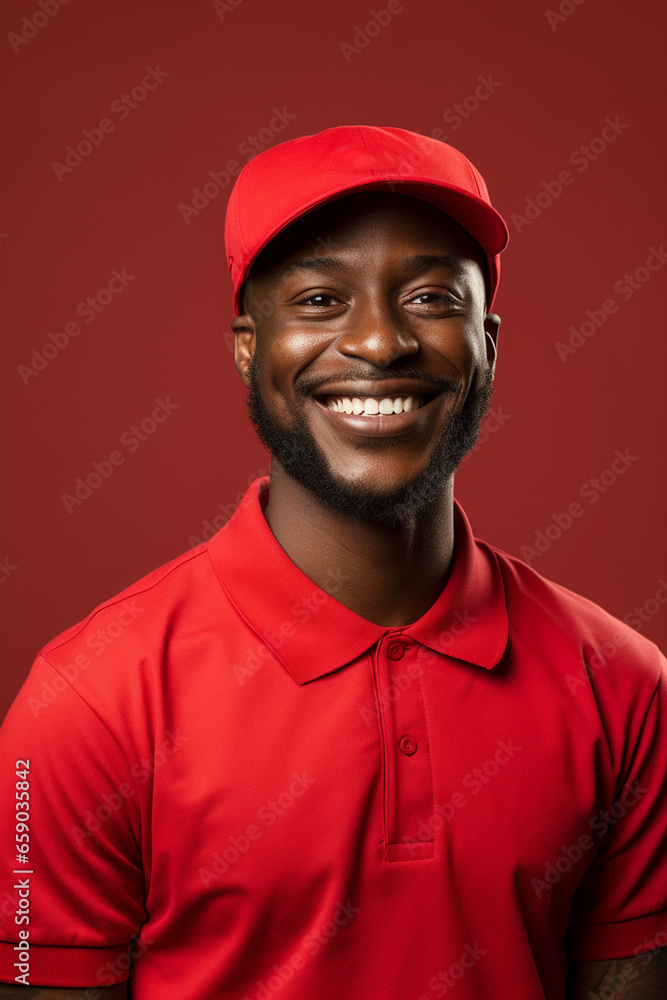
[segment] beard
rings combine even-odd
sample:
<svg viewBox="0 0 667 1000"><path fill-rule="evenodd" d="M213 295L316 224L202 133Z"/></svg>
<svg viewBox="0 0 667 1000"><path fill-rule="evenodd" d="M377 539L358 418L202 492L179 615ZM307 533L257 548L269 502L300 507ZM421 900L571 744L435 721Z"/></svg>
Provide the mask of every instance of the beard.
<svg viewBox="0 0 667 1000"><path fill-rule="evenodd" d="M463 459L476 444L483 419L490 407L493 394L493 371L489 367L483 371L468 395L464 407L454 411L436 443L423 470L410 480L398 486L384 490L363 485L351 484L334 474L311 432L303 411L303 392L297 395L299 405L290 426L286 427L276 421L267 410L260 388L260 374L256 352L248 368L250 386L247 402L249 415L258 437L287 474L307 490L316 500L341 516L385 527L396 528L414 521L441 498L445 487ZM401 443L398 438L382 438L373 443L378 449L392 447ZM401 375L422 374L402 370Z"/></svg>

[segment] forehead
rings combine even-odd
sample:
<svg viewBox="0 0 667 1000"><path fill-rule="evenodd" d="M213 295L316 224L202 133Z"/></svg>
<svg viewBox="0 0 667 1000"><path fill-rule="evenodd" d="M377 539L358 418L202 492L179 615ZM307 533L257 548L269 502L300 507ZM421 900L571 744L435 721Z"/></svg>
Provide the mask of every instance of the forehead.
<svg viewBox="0 0 667 1000"><path fill-rule="evenodd" d="M303 255L312 256L315 250L319 256L330 257L342 252L379 250L389 252L393 246L404 248L408 244L421 251L429 250L476 261L485 272L486 258L482 249L464 228L442 210L418 198L398 193L368 191L355 193L330 202L303 216L276 236L262 251L249 272L252 278L271 272L272 277L277 277L285 267Z"/></svg>

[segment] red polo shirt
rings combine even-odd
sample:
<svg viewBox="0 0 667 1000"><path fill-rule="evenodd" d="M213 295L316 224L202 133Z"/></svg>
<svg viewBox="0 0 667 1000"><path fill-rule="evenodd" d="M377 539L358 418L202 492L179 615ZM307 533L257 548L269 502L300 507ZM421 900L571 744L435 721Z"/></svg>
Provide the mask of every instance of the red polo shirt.
<svg viewBox="0 0 667 1000"><path fill-rule="evenodd" d="M667 943L667 823L664 794L667 742L659 722L665 679L658 648L592 603L545 579L522 562L474 538L462 508L455 507L455 558L447 584L432 607L414 625L386 628L363 619L335 600L343 571L332 562L326 592L309 581L278 545L263 515L270 481L255 479L232 518L213 539L154 571L43 648L3 724L0 756L4 779L0 824L3 914L0 978L11 982L28 966L27 982L51 986L95 986L130 979L133 1000L175 996L185 1000L364 999L431 1000L455 988L458 1000L483 997L563 1000L566 952L588 959L629 956Z"/></svg>

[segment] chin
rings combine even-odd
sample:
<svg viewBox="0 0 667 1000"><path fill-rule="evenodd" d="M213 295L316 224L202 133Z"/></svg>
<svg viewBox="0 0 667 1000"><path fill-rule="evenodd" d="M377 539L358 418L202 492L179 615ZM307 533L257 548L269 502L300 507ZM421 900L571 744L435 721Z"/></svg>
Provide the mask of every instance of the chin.
<svg viewBox="0 0 667 1000"><path fill-rule="evenodd" d="M368 470L358 477L352 477L343 470L329 466L329 479L336 482L339 488L360 496L377 497L397 495L413 488L423 476L425 471L423 467L408 475L394 476L388 474L386 468L382 468L377 471L373 470Z"/></svg>

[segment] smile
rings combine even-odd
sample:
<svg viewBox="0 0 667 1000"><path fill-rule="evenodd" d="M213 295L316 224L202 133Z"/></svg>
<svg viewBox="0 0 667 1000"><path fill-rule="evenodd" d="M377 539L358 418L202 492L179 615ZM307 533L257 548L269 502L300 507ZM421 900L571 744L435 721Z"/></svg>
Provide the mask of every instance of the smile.
<svg viewBox="0 0 667 1000"><path fill-rule="evenodd" d="M421 432L432 423L434 401L443 393L406 393L389 396L344 396L337 394L312 396L317 411L339 430L363 437L393 437Z"/></svg>
<svg viewBox="0 0 667 1000"><path fill-rule="evenodd" d="M434 394L404 394L392 396L352 396L328 395L317 397L317 400L329 409L354 415L373 416L399 414L419 409L432 398Z"/></svg>

